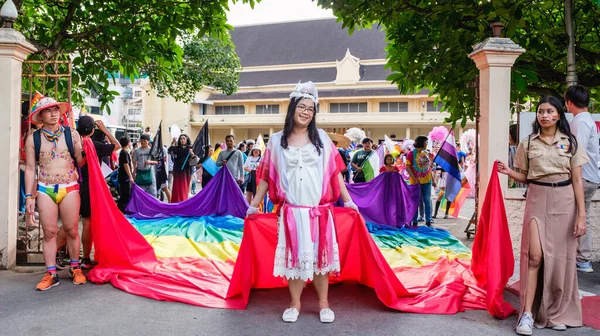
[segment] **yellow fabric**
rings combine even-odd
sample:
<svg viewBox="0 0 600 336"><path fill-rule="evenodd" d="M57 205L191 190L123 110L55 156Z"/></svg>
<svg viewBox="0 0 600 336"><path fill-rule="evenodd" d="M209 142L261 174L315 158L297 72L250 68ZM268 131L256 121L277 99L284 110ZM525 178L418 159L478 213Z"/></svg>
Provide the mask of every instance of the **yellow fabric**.
<svg viewBox="0 0 600 336"><path fill-rule="evenodd" d="M527 137L519 144L514 159L514 167L520 169L522 173L526 174L529 180L535 180L547 175L562 174L570 174L572 169L581 166L589 161L585 148L578 147L574 155L568 152L569 144L568 137L561 132L557 130L552 143L547 143L540 138L539 134L531 135L531 138Z"/></svg>
<svg viewBox="0 0 600 336"><path fill-rule="evenodd" d="M221 148L216 148L218 149L215 149L214 153L210 156L216 163L218 158L220 151L221 153Z"/></svg>
<svg viewBox="0 0 600 336"><path fill-rule="evenodd" d="M153 248L157 257L162 258L195 257L200 257L217 261L221 261L236 260L239 250L239 245L229 241L225 241L218 243L198 242L179 236L154 236L146 235L145 238Z"/></svg>
<svg viewBox="0 0 600 336"><path fill-rule="evenodd" d="M459 253L435 246L431 246L424 249L408 245L404 245L403 247L391 248L384 248L380 249L386 260L392 268L403 267L418 267L437 261L440 257L445 257L449 260L459 259L466 260L471 260L471 252L463 252Z"/></svg>

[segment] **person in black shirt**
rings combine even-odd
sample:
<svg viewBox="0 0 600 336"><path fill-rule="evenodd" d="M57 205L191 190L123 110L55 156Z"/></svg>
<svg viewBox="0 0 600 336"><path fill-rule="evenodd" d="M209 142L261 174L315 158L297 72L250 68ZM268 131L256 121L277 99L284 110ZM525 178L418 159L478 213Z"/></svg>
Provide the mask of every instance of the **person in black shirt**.
<svg viewBox="0 0 600 336"><path fill-rule="evenodd" d="M81 268L92 268L94 265L90 258L92 243L92 234L90 224L91 214L90 201L89 178L88 167L89 161L81 167L80 196L81 200L80 213L82 220L83 227L82 232L83 258L81 264ZM77 130L82 137L90 137L94 134L96 126L98 131L104 133L110 142L110 145L99 141L93 141L94 146L99 160L98 164L101 164L102 158L109 157L115 151L122 147L119 143L105 126L101 120L94 121L90 116L82 116L78 121Z"/></svg>
<svg viewBox="0 0 600 336"><path fill-rule="evenodd" d="M197 161L197 157L194 153L191 147L191 143L189 137L185 134L181 134L179 138L176 146L169 147L168 154L172 155L172 159L174 164L173 169L173 188L171 198L172 203L182 202L188 199L191 180L191 170L190 165L193 161Z"/></svg>
<svg viewBox="0 0 600 336"><path fill-rule="evenodd" d="M204 147L204 156L200 161L199 167L202 167L202 165L214 152L212 145L208 145ZM213 176L207 171L203 168L202 176L202 180L201 185L202 183L202 188L204 189L208 183L209 183Z"/></svg>
<svg viewBox="0 0 600 336"><path fill-rule="evenodd" d="M122 212L125 212L125 208L129 202L131 193L131 184L134 181L132 173L131 159L130 152L131 148L130 143L130 139L126 136L122 136L119 141L122 148L121 152L120 152L118 161L119 165L118 173L119 193L119 200L118 204L119 208Z"/></svg>

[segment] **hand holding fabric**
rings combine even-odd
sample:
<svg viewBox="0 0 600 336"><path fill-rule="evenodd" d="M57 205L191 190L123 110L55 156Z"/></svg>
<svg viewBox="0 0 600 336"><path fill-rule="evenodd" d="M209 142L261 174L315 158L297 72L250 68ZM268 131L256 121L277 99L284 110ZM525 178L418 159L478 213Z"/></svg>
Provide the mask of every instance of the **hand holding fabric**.
<svg viewBox="0 0 600 336"><path fill-rule="evenodd" d="M247 211L246 213L246 217L247 217L254 214L258 213L259 209L256 207L250 206Z"/></svg>
<svg viewBox="0 0 600 336"><path fill-rule="evenodd" d="M344 202L344 207L356 210L358 213L359 211L359 210L356 204L351 200L347 202Z"/></svg>

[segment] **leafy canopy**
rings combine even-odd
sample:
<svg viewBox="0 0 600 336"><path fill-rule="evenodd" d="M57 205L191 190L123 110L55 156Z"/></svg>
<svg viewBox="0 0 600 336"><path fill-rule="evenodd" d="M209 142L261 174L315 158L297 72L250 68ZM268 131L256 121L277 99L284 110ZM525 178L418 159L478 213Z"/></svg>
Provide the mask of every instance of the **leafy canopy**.
<svg viewBox="0 0 600 336"><path fill-rule="evenodd" d="M237 89L237 75L233 74L231 67L239 67L239 62L228 36L228 30L233 28L225 22L228 0L23 0L13 0L21 12L14 27L39 49L32 59L65 59L74 55L72 84L74 89L72 97L75 103L83 102L84 96L94 90L98 95L103 108L112 101L117 93L108 89L113 74L119 72L127 78L137 78L147 75L153 87L157 88L160 94L167 95L186 101L191 100L197 89L207 84L230 94ZM67 86L63 81L58 83L60 94L64 99ZM258 0L231 0L250 4L252 8ZM41 91L54 87L56 83L49 81ZM206 55L214 55L213 60Z"/></svg>
<svg viewBox="0 0 600 336"><path fill-rule="evenodd" d="M479 72L473 61L467 57L475 44L491 36L490 23L498 21L505 23L504 36L509 38L527 50L517 60L513 68L511 97L513 101L535 99L545 95L555 95L561 97L566 88L567 38L565 27L564 6L563 0L398 0L317 0L320 6L330 8L351 34L355 29L366 28L379 24L385 27L388 41L388 58L387 67L393 71L388 79L392 80L402 93L415 92L422 88L429 88L444 101L444 109L451 113L449 122L467 121L474 118L474 82ZM600 99L600 16L600 8L595 0L572 1L575 26L576 56L579 83L592 89L592 94L596 101Z"/></svg>

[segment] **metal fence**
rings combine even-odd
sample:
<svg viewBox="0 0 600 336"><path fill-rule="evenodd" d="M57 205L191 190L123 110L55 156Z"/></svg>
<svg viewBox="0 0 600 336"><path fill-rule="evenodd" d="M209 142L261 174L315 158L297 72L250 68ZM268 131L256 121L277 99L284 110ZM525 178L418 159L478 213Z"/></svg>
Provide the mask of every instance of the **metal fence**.
<svg viewBox="0 0 600 336"><path fill-rule="evenodd" d="M29 125L26 129L21 128L21 142L19 160L21 178L24 175L25 157L24 140L32 130L31 125L27 121L31 111L31 101L36 91L61 101L71 102L72 68L71 61L67 55L66 59L34 59L23 62L22 79L22 97L23 107L21 113L22 125ZM20 213L19 219L17 243L17 264L43 264L43 233L40 222L30 223L26 222L24 213ZM67 115L71 126L74 126L73 114L70 110ZM20 183L24 183L23 177Z"/></svg>

